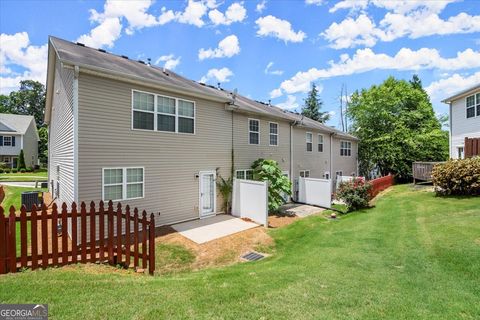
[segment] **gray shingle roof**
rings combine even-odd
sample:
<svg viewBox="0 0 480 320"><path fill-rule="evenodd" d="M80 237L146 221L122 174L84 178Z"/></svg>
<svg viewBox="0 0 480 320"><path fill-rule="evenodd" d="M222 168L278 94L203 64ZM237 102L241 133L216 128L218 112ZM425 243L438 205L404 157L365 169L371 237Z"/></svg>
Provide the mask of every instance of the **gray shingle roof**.
<svg viewBox="0 0 480 320"><path fill-rule="evenodd" d="M234 94L230 91L206 85L183 77L170 70L168 70L123 57L100 50L88 47L51 36L50 40L61 62L77 65L87 68L92 68L97 71L103 71L140 79L144 79L165 86L183 90L194 96L198 94L209 97L228 103L232 103ZM338 134L350 139L357 139L357 138L315 121L289 112L277 107L259 102L237 94L233 108L245 112L268 116L272 116L290 121L302 121L303 126L329 132Z"/></svg>
<svg viewBox="0 0 480 320"><path fill-rule="evenodd" d="M8 114L0 113L0 131L7 132L17 133L21 134L25 134L30 124L34 118L33 116L25 115Z"/></svg>

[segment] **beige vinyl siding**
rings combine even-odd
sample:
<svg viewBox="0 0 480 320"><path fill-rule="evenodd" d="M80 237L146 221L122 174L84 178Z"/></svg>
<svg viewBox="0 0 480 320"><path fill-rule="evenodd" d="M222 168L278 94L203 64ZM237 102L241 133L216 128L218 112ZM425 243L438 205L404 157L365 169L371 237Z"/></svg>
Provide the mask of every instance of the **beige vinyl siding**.
<svg viewBox="0 0 480 320"><path fill-rule="evenodd" d="M21 150L21 140L22 136L21 134L11 133L2 133L1 135L4 137L15 137L15 146L9 145L11 146L0 146L0 155L3 155L18 156Z"/></svg>
<svg viewBox="0 0 480 320"><path fill-rule="evenodd" d="M167 224L199 217L199 180L196 176L201 171L220 169L219 173L226 178L230 175L231 165L231 112L226 111L223 104L157 90L146 87L140 87L124 82L83 74L80 70L79 85L79 159L79 201L100 201L102 196L102 168L115 167L144 167L144 199L122 201L124 205L128 204L141 210L162 214L156 218L156 225ZM179 134L164 132L132 130L132 89L195 101L195 134ZM217 211L221 210L221 200L217 198Z"/></svg>
<svg viewBox="0 0 480 320"><path fill-rule="evenodd" d="M234 162L234 166L235 170L249 169L254 161L260 158L268 159L272 159L278 162L283 171L290 171L290 127L289 122L253 115L234 113L233 120ZM249 123L248 119L255 119L259 120L260 132L260 140L258 145L249 145ZM269 146L269 123L274 122L278 124L278 146Z"/></svg>
<svg viewBox="0 0 480 320"><path fill-rule="evenodd" d="M38 143L36 130L37 130L33 120L29 126L27 130L23 136L23 147L24 153L25 163L27 167L32 167L38 163Z"/></svg>
<svg viewBox="0 0 480 320"><path fill-rule="evenodd" d="M358 150L358 145L357 141L344 139L344 138L337 137L333 136L332 155L333 162L332 173L332 178L335 179L335 172L342 171L344 176L349 176L353 173L358 174L357 170ZM340 153L341 141L351 141L351 156L341 156Z"/></svg>
<svg viewBox="0 0 480 320"><path fill-rule="evenodd" d="M299 177L300 170L310 170L310 178L323 178L324 172L329 171L330 153L330 137L329 133L317 131L313 129L301 127L294 127L293 132L293 174L292 176L294 180ZM312 151L307 151L306 142L306 133L308 132L312 133L313 141ZM323 152L318 152L318 134L323 134Z"/></svg>
<svg viewBox="0 0 480 320"><path fill-rule="evenodd" d="M55 189L58 180L57 173L57 166L60 166L60 197L55 201L59 204L65 202L70 205L74 200L74 132L73 109L73 81L74 73L72 69L63 68L61 64L57 62L55 68L55 72L54 87L52 101L52 115L49 127L49 155L48 168L50 181L54 181ZM51 190L51 185L49 182L49 187Z"/></svg>

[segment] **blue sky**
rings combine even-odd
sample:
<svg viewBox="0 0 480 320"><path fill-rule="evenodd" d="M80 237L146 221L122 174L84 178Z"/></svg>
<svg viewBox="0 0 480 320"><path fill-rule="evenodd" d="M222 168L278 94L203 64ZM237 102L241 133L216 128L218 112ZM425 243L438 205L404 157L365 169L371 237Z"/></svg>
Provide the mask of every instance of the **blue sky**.
<svg viewBox="0 0 480 320"><path fill-rule="evenodd" d="M418 73L430 95L437 113L446 113L448 107L439 102L448 95L480 82L480 1L421 1L405 0L391 1L369 0L343 1L318 0L276 1L222 1L218 0L178 1L25 1L2 0L0 4L0 89L3 94L16 89L20 79L31 78L45 83L46 70L46 46L48 34L73 41L79 41L96 48L101 47L111 52L164 65L189 78L204 81L231 89L236 88L242 94L258 100L269 101L284 108L299 110L311 82L315 82L320 88L325 110L331 111L333 116L329 124L339 127L339 96L342 85L346 85L348 92L378 84L390 75L409 80L414 73Z"/></svg>

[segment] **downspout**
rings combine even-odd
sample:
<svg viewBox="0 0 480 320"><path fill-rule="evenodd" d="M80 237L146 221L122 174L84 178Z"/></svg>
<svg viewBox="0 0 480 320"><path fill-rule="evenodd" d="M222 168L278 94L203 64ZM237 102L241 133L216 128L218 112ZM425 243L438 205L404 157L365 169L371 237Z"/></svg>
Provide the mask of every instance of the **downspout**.
<svg viewBox="0 0 480 320"><path fill-rule="evenodd" d="M297 125L298 123L296 120L295 121L290 123L290 150L289 148L290 156L290 170L289 174L290 176L290 180L292 183L292 188L291 190L292 194L290 198L291 199L293 200L295 195L295 185L294 180L295 182L294 175L294 160L293 156L294 150L293 140L294 142L293 135L293 127Z"/></svg>
<svg viewBox="0 0 480 320"><path fill-rule="evenodd" d="M78 170L79 172L78 163L78 157L79 153L78 146L78 126L79 122L78 117L79 111L78 113L79 102L78 89L79 66L75 65L74 68L73 91L73 122L74 146L73 150L74 166L74 196L73 194L74 201L78 203Z"/></svg>

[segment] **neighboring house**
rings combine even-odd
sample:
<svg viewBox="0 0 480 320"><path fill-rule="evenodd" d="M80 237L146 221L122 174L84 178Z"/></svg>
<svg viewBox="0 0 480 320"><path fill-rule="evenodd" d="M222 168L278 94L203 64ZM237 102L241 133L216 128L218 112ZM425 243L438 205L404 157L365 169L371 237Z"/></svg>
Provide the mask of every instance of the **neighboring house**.
<svg viewBox="0 0 480 320"><path fill-rule="evenodd" d="M17 168L20 151L23 149L26 167L33 167L38 164L38 146L39 138L35 121L33 116L10 114L0 114L0 162L5 163L7 167L13 168Z"/></svg>
<svg viewBox="0 0 480 320"><path fill-rule="evenodd" d="M294 182L300 175L315 178L333 178L336 172L346 175L357 174L357 138L312 120L267 104L255 101L227 90L206 85L184 78L173 72L134 60L56 38L49 37L47 88L45 120L49 127L49 172L50 190L58 202L113 200L151 212L160 212L161 216L154 221L159 225L205 217L221 211L219 194L216 190L216 175L229 178L232 170L237 178L251 178L251 163L259 158L273 159L279 162L281 168Z"/></svg>
<svg viewBox="0 0 480 320"><path fill-rule="evenodd" d="M456 159L460 159L464 158L465 145L464 147L465 137L472 138L480 138L480 84L477 85L462 91L442 101L443 102L449 104L450 126L450 158Z"/></svg>

